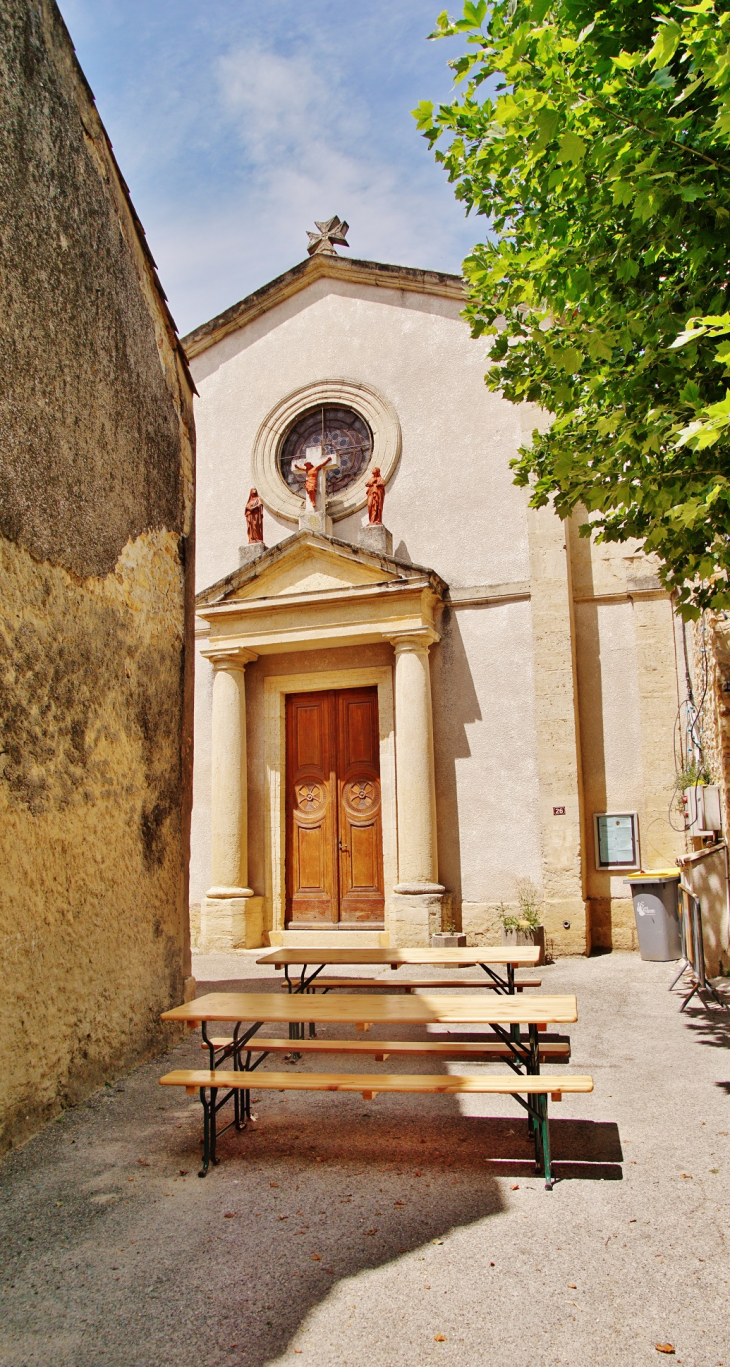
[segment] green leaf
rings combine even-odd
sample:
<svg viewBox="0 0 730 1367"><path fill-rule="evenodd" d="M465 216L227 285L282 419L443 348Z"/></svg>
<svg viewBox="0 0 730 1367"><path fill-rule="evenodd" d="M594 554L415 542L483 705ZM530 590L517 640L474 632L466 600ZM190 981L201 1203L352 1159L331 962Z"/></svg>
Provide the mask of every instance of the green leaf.
<svg viewBox="0 0 730 1367"><path fill-rule="evenodd" d="M569 130L561 138L558 151L558 160L562 163L571 162L577 166L585 156L586 144L577 134Z"/></svg>
<svg viewBox="0 0 730 1367"><path fill-rule="evenodd" d="M536 508L552 504L562 518L582 504L592 516L587 531L609 542L637 541L658 557L663 583L675 593L683 616L696 616L709 605L730 608L730 487L730 401L724 391L730 364L730 281L727 244L730 221L730 1L650 5L631 0L599 8L572 0L498 0L483 13L475 3L456 24L441 15L438 34L464 37L451 70L465 82L448 104L418 106L416 117L463 208L485 226L464 268L469 290L464 313L475 337L491 338L486 384L512 403L533 402L551 419L512 460L512 476Z"/></svg>
<svg viewBox="0 0 730 1367"><path fill-rule="evenodd" d="M684 101L702 85L704 84L705 76L700 76L689 84L675 99L672 103L673 108Z"/></svg>
<svg viewBox="0 0 730 1367"><path fill-rule="evenodd" d="M486 0L478 0L478 3L471 3L470 0L466 0L464 7L464 16L470 23L476 27L481 27L487 11L487 5Z"/></svg>
<svg viewBox="0 0 730 1367"><path fill-rule="evenodd" d="M416 119L418 129L421 130L432 127L433 121L433 111L434 107L432 101L422 100L412 112L412 116Z"/></svg>
<svg viewBox="0 0 730 1367"><path fill-rule="evenodd" d="M655 37L653 46L648 54L647 60L656 68L665 67L674 55L681 39L682 31L679 25L672 19L661 21L660 27Z"/></svg>
<svg viewBox="0 0 730 1367"><path fill-rule="evenodd" d="M566 347L568 348L556 349L556 361L560 369L570 375L576 374L582 365L583 359L582 353L573 347Z"/></svg>
<svg viewBox="0 0 730 1367"><path fill-rule="evenodd" d="M535 145L538 149L544 148L553 138L560 123L560 114L552 109L541 109L535 119L538 131L538 136Z"/></svg>

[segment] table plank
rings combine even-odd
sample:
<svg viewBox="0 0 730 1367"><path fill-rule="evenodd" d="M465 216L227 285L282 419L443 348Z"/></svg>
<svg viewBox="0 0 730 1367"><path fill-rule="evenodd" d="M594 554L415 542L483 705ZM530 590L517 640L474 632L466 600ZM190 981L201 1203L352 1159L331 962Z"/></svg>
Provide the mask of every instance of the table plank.
<svg viewBox="0 0 730 1367"><path fill-rule="evenodd" d="M361 948L312 946L308 947L283 947L272 950L257 960L258 964L281 966L285 965L332 964L399 966L407 964L469 966L481 964L495 965L538 966L541 951L538 946L462 948Z"/></svg>
<svg viewBox="0 0 730 1367"><path fill-rule="evenodd" d="M349 1023L357 1025L382 1023L425 1024L437 1023L514 1024L567 1024L577 1021L577 1001L575 995L553 996L499 995L457 995L424 992L412 996L331 994L326 995L263 993L212 993L162 1013L161 1020L192 1023L207 1021L235 1021L332 1024Z"/></svg>

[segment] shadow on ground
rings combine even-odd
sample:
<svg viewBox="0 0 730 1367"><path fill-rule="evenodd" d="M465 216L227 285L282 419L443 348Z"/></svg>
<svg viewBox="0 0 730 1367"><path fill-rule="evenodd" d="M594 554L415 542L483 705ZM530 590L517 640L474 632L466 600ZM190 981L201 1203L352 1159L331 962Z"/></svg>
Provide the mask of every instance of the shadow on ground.
<svg viewBox="0 0 730 1367"><path fill-rule="evenodd" d="M199 1181L201 1110L199 1100L159 1088L158 1077L170 1067L199 1065L201 1052L198 1034L62 1117L4 1163L4 1302L0 1357L3 1367L199 1367L263 1367L299 1341L305 1320L337 1286L389 1264L396 1279L400 1258L449 1259L452 1233L505 1211L498 1175L535 1189L541 1201L553 1201L537 1175L522 1113L484 1118L463 1114L453 1096L383 1096L368 1104L356 1095L268 1093L253 1105L259 1120L241 1134L231 1131L220 1142L221 1165ZM552 1128L558 1174L579 1179L621 1177L621 1146L615 1124L558 1118ZM261 978L200 984L199 991L267 990L274 983Z"/></svg>

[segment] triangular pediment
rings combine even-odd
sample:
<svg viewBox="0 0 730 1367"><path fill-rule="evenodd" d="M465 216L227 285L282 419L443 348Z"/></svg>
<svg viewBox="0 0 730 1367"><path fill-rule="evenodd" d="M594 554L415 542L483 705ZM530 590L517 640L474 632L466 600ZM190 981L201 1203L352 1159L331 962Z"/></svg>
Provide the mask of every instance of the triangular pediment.
<svg viewBox="0 0 730 1367"><path fill-rule="evenodd" d="M401 292L450 298L462 305L466 298L464 281L461 277L427 270L316 253L185 336L181 341L189 360L207 350L232 332L236 332L288 299L323 279L357 285L373 286Z"/></svg>
<svg viewBox="0 0 730 1367"><path fill-rule="evenodd" d="M279 599L302 594L314 595L331 591L362 588L377 584L423 578L424 574L432 577L432 572L385 556L380 556L343 542L311 532L299 532L266 552L250 565L243 567L197 595L198 607L262 599Z"/></svg>
<svg viewBox="0 0 730 1367"><path fill-rule="evenodd" d="M304 544L296 548L288 555L260 573L254 581L243 585L231 596L240 600L258 597L276 597L295 593L316 592L380 582L396 578L397 574L339 553L331 548Z"/></svg>

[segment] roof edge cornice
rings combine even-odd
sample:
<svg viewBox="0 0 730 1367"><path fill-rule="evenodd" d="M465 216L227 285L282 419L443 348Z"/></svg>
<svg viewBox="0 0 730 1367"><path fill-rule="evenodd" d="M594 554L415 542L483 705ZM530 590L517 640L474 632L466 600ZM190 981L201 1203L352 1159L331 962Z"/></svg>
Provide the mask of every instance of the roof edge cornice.
<svg viewBox="0 0 730 1367"><path fill-rule="evenodd" d="M307 530L300 530L265 551L261 557L250 564L239 568L207 588L198 592L195 599L196 610L219 605L248 583L253 582L279 561L308 546L334 552L353 562L360 562L373 568L380 567L388 573L405 582L423 579L439 598L445 597L449 587L434 570L399 560L393 557L368 551L338 539Z"/></svg>
<svg viewBox="0 0 730 1367"><path fill-rule="evenodd" d="M191 332L182 339L182 344L189 361L232 333L245 326L269 310L318 280L327 277L351 283L375 285L379 287L450 298L462 302L466 297L465 283L460 276L408 267L341 257L318 253L300 263Z"/></svg>

